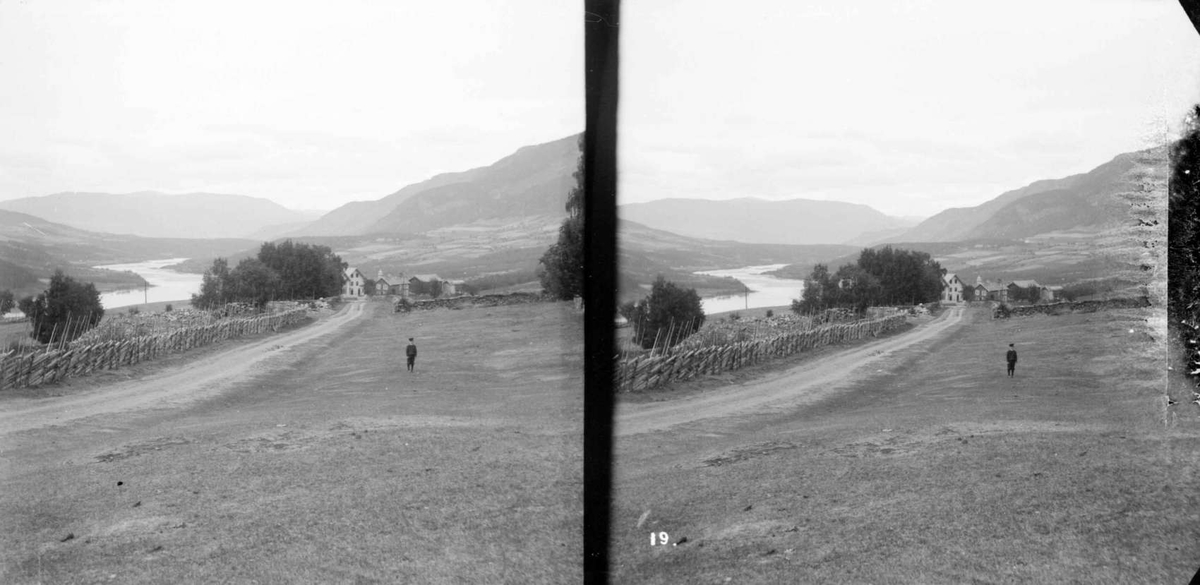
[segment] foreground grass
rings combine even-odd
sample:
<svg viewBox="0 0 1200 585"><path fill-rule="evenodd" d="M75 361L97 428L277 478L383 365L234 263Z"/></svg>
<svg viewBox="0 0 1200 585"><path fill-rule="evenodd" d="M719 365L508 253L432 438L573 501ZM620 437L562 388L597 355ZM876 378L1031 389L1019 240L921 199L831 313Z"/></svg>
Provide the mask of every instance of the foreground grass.
<svg viewBox="0 0 1200 585"><path fill-rule="evenodd" d="M72 582L170 583L175 582L354 583L559 583L580 581L581 318L563 303L394 315L383 305L324 345L305 346L220 397L186 410L123 415L5 436L0 512L7 529L0 538L5 583ZM415 375L403 371L403 346L411 335L422 349Z"/></svg>
<svg viewBox="0 0 1200 585"><path fill-rule="evenodd" d="M991 321L982 315L938 343L894 356L835 396L799 411L709 421L618 441L613 539L616 583L950 583L1187 582L1200 565L1200 513L1193 487L1200 468L1196 407L1170 418L1163 394L1166 364L1153 310ZM1004 376L1003 353L1010 341L1022 352L1016 379ZM650 531L668 532L675 546L650 546Z"/></svg>

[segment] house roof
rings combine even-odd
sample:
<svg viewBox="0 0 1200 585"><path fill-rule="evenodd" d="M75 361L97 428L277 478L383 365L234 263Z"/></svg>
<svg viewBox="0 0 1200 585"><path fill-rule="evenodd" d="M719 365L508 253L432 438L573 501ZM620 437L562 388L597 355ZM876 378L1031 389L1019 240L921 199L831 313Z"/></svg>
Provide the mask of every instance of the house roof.
<svg viewBox="0 0 1200 585"><path fill-rule="evenodd" d="M975 285L977 287L983 286L985 290L992 291L1002 290L1007 288L1007 284L1000 282L982 282Z"/></svg>
<svg viewBox="0 0 1200 585"><path fill-rule="evenodd" d="M1049 289L1047 290L1058 291L1063 290L1064 287L1060 285L1048 285L1043 288Z"/></svg>
<svg viewBox="0 0 1200 585"><path fill-rule="evenodd" d="M1022 288L1027 288L1031 286L1035 287L1039 286L1036 281L1030 280L1015 280L1010 282L1010 285L1015 285Z"/></svg>
<svg viewBox="0 0 1200 585"><path fill-rule="evenodd" d="M408 280L416 279L422 282L427 282L435 279L442 280L435 274L419 274L415 275Z"/></svg>
<svg viewBox="0 0 1200 585"><path fill-rule="evenodd" d="M357 271L361 276L361 272L355 267L351 266L345 269L345 275L348 276L353 276Z"/></svg>
<svg viewBox="0 0 1200 585"><path fill-rule="evenodd" d="M948 283L955 279L958 276L954 273L947 273L947 274L943 276L943 281Z"/></svg>

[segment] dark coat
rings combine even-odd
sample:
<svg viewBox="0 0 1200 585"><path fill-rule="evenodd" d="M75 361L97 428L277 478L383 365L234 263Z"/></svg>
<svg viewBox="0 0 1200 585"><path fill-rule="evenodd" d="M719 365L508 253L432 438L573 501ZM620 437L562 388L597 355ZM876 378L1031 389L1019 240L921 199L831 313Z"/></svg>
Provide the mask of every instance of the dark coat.
<svg viewBox="0 0 1200 585"><path fill-rule="evenodd" d="M406 356L411 357L417 357L417 347L413 344L409 344L406 348Z"/></svg>
<svg viewBox="0 0 1200 585"><path fill-rule="evenodd" d="M1016 363L1018 358L1017 357L1017 352L1011 348L1007 353L1007 362L1011 364L1012 363Z"/></svg>

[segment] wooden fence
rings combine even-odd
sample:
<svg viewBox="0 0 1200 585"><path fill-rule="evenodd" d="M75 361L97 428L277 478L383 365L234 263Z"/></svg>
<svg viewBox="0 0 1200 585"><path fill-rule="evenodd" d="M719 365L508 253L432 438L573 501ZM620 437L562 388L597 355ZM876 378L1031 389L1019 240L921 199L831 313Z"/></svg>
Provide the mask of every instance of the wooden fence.
<svg viewBox="0 0 1200 585"><path fill-rule="evenodd" d="M170 332L153 335L131 337L124 340L114 340L85 345L70 345L66 350L49 350L19 355L14 352L0 356L0 390L36 386L57 381L69 376L77 376L97 370L114 369L124 365L131 365L166 354L206 345L227 339L277 330L281 327L297 323L306 317L307 309L295 309L284 312L257 317L224 320L210 325L178 329Z"/></svg>
<svg viewBox="0 0 1200 585"><path fill-rule="evenodd" d="M829 325L806 331L785 333L774 337L723 345L689 349L672 348L661 354L623 359L616 364L614 388L619 392L641 391L658 387L665 384L690 379L700 375L721 373L757 364L773 358L788 356L822 346L876 336L901 326L907 320L903 314L853 323Z"/></svg>

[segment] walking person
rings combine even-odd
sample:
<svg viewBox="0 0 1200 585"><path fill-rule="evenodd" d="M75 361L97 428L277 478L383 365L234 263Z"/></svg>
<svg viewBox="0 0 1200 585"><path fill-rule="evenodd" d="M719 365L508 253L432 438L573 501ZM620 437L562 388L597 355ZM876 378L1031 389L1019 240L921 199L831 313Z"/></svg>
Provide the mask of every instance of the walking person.
<svg viewBox="0 0 1200 585"><path fill-rule="evenodd" d="M414 371L414 366L417 353L417 348L414 342L414 338L409 338L409 343L406 348L407 364L407 369L410 373Z"/></svg>
<svg viewBox="0 0 1200 585"><path fill-rule="evenodd" d="M1014 344L1009 343L1009 348L1006 356L1007 362L1007 372L1009 377L1013 377L1015 374L1015 366L1018 359Z"/></svg>

